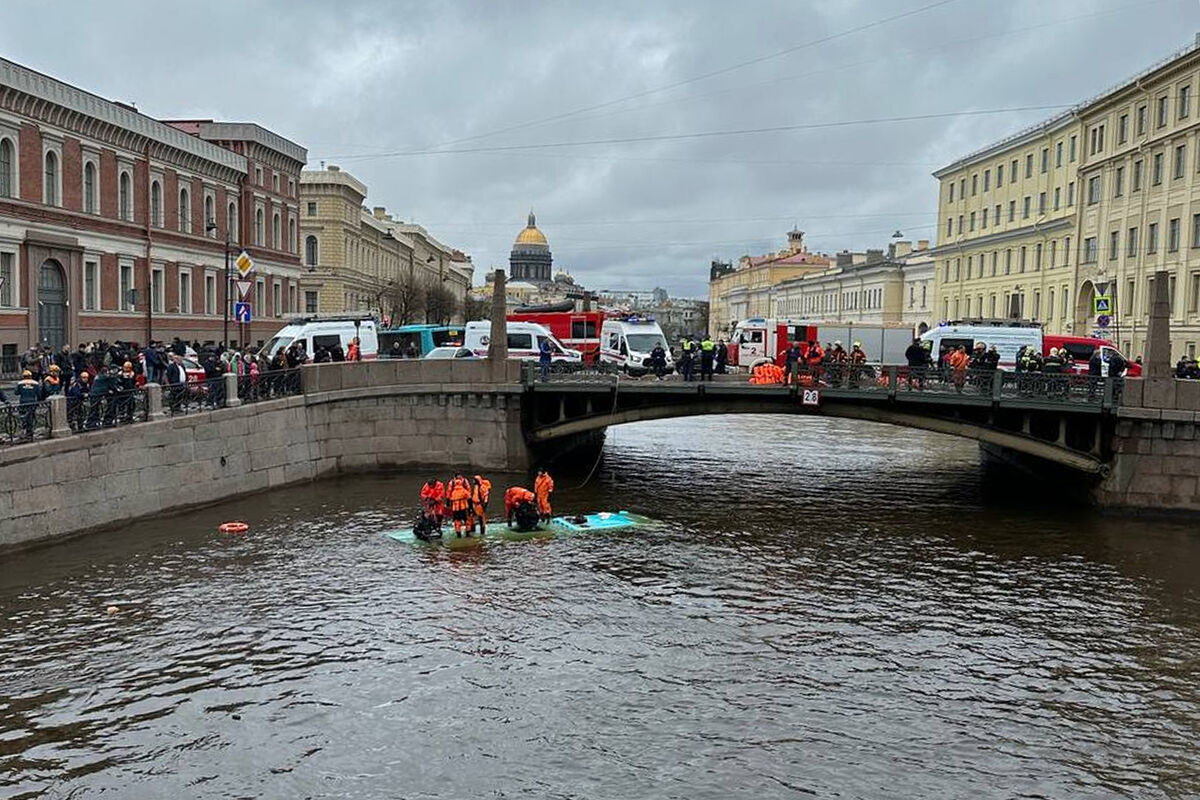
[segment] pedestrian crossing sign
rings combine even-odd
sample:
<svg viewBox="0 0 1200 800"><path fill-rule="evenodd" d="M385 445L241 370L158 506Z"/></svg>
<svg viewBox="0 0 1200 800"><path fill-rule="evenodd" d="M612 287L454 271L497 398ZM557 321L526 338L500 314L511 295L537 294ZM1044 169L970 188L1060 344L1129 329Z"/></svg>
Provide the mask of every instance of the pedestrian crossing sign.
<svg viewBox="0 0 1200 800"><path fill-rule="evenodd" d="M1106 315L1111 314L1112 309L1110 296L1106 294L1096 294L1093 299L1094 307L1094 313L1098 315Z"/></svg>

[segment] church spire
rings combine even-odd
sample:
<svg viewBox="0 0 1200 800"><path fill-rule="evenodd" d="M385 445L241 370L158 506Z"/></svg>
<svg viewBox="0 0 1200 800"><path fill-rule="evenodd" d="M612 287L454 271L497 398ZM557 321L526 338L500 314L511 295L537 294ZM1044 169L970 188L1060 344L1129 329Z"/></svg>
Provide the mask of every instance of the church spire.
<svg viewBox="0 0 1200 800"><path fill-rule="evenodd" d="M532 207L528 216L528 222L527 227L532 228L536 227L535 215Z"/></svg>

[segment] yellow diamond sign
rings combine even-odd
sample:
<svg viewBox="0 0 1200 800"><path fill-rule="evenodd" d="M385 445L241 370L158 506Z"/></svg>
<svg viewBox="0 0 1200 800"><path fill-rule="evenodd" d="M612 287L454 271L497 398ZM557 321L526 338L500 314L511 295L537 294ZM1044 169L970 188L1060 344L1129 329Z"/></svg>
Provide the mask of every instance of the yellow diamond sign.
<svg viewBox="0 0 1200 800"><path fill-rule="evenodd" d="M244 278L252 272L255 266L253 261L247 252L243 249L234 263L241 277Z"/></svg>

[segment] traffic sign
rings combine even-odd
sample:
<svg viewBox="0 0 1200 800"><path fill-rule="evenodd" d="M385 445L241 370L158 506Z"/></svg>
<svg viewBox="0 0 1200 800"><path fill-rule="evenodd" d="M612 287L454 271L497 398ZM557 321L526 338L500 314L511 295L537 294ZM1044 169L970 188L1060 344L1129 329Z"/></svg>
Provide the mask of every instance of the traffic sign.
<svg viewBox="0 0 1200 800"><path fill-rule="evenodd" d="M1097 317L1096 322L1097 326L1102 329L1109 327L1111 321L1111 317L1106 314L1102 314Z"/></svg>
<svg viewBox="0 0 1200 800"><path fill-rule="evenodd" d="M242 250L234 263L237 268L239 273L243 279L253 271L255 266L253 261L246 250Z"/></svg>
<svg viewBox="0 0 1200 800"><path fill-rule="evenodd" d="M237 288L239 297L243 299L247 299L253 286L253 282L246 280L239 280L234 282Z"/></svg>
<svg viewBox="0 0 1200 800"><path fill-rule="evenodd" d="M235 320L239 323L250 323L252 319L251 306L249 302L236 302L234 306L234 312Z"/></svg>
<svg viewBox="0 0 1200 800"><path fill-rule="evenodd" d="M1094 313L1098 315L1106 315L1110 314L1112 310L1111 305L1111 297L1106 294L1096 294L1093 299L1094 307Z"/></svg>

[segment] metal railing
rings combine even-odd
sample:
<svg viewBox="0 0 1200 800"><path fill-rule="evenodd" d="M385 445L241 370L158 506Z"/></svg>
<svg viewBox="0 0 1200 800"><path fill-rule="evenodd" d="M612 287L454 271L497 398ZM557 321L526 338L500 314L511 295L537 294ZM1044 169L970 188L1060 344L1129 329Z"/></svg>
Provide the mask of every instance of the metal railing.
<svg viewBox="0 0 1200 800"><path fill-rule="evenodd" d="M256 375L240 375L237 382L237 396L244 403L248 403L302 394L303 390L301 367L281 370L267 370Z"/></svg>
<svg viewBox="0 0 1200 800"><path fill-rule="evenodd" d="M0 445L11 445L49 437L51 429L50 407L47 401L31 403L0 404Z"/></svg>
<svg viewBox="0 0 1200 800"><path fill-rule="evenodd" d="M68 425L73 432L78 433L148 421L149 417L148 391L143 387L130 390L121 390L99 395L88 395L78 398L66 397L66 408Z"/></svg>
<svg viewBox="0 0 1200 800"><path fill-rule="evenodd" d="M163 384L162 389L162 408L164 413L172 416L192 414L225 406L226 384L224 375L184 384Z"/></svg>

